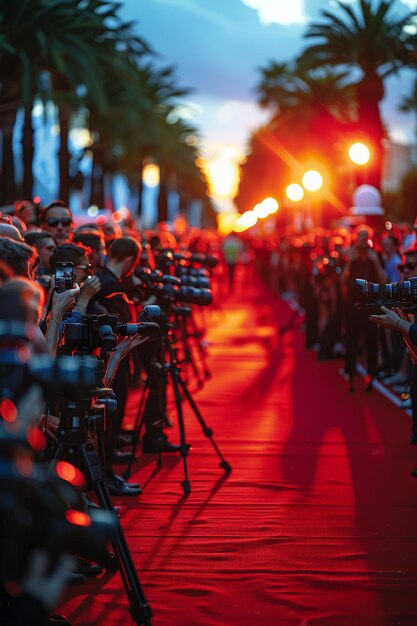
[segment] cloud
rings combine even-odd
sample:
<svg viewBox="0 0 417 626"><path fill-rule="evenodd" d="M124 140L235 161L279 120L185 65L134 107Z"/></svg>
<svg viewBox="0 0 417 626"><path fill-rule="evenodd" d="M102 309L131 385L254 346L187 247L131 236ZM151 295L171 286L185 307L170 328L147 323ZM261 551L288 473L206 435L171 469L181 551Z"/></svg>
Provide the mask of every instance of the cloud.
<svg viewBox="0 0 417 626"><path fill-rule="evenodd" d="M400 2L406 6L412 11L416 10L417 8L417 0L400 0Z"/></svg>
<svg viewBox="0 0 417 626"><path fill-rule="evenodd" d="M274 23L286 25L293 24L301 24L307 22L307 16L305 10L305 0L240 0L247 6L253 9L257 10L260 22L267 25Z"/></svg>

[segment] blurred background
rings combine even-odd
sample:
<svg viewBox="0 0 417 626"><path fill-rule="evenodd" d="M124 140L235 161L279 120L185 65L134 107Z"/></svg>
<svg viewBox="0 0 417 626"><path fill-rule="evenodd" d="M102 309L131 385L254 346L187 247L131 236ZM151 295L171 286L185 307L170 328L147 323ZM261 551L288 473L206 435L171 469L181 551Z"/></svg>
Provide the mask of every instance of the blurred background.
<svg viewBox="0 0 417 626"><path fill-rule="evenodd" d="M210 4L195 0L125 0L119 3L101 0L30 0L12 3L0 1L0 101L1 161L0 202L5 208L19 198L45 204L58 197L69 203L75 214L91 219L106 209L117 222L128 209L144 228L185 217L191 226L219 226L222 233L253 228L258 220L270 220L271 227L302 224L328 227L349 213L353 193L360 184L368 184L381 191L386 220L414 221L417 190L416 118L417 112L416 0L331 0L211 0Z"/></svg>

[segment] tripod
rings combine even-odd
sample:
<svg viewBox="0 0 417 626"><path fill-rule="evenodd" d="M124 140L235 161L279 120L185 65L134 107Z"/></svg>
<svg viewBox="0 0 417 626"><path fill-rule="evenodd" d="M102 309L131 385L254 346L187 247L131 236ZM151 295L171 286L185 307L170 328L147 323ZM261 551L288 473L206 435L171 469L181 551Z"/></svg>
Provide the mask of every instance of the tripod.
<svg viewBox="0 0 417 626"><path fill-rule="evenodd" d="M61 413L60 420L60 426L57 433L58 445L53 460L65 459L79 467L86 477L90 486L94 489L98 501L101 507L109 511L113 511L112 501L106 485L104 471L98 454L87 432L86 421L86 413L89 407L81 406L81 402L68 402L66 410ZM120 571L128 600L132 621L138 625L151 626L152 611L147 602L141 585L118 517L116 516L116 530L115 537L111 542L116 558L109 554L105 564L107 571ZM113 560L117 563L116 568Z"/></svg>

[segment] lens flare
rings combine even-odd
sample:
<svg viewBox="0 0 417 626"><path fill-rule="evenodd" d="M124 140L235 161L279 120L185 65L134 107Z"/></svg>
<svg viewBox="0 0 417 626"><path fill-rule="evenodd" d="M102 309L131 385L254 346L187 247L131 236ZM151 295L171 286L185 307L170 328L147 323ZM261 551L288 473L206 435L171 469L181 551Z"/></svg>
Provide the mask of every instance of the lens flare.
<svg viewBox="0 0 417 626"><path fill-rule="evenodd" d="M355 142L350 146L348 151L350 159L352 160L352 162L358 165L365 165L370 161L371 155L369 147L365 144L361 142Z"/></svg>

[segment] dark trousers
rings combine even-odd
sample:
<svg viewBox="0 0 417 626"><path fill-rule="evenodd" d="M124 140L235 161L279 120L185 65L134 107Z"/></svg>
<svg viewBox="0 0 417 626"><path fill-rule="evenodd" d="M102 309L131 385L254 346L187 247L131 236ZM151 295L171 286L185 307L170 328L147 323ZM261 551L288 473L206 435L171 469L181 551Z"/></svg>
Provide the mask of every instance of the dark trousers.
<svg viewBox="0 0 417 626"><path fill-rule="evenodd" d="M356 364L359 348L359 344L362 334L364 341L366 356L368 374L375 375L377 370L377 326L369 321L370 313L365 308L361 309L357 309L349 305L346 311L346 343L345 372L349 375L354 376L356 369Z"/></svg>

